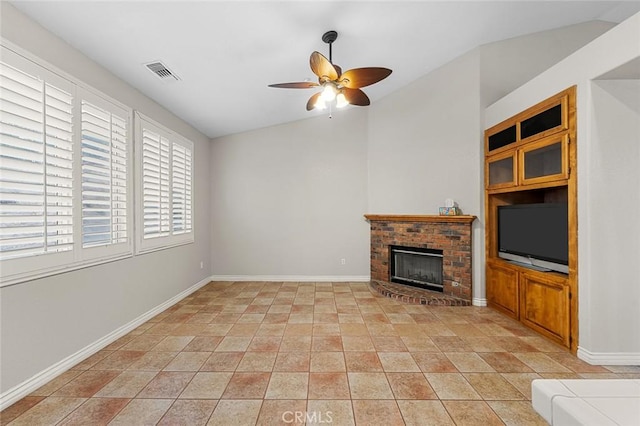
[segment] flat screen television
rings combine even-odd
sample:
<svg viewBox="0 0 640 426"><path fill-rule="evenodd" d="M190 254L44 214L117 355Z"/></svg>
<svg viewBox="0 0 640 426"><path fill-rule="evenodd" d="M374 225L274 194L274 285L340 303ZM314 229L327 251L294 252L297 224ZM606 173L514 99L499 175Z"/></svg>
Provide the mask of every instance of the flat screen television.
<svg viewBox="0 0 640 426"><path fill-rule="evenodd" d="M568 273L568 207L566 203L541 203L537 204L527 204L498 206L498 256L504 259L542 270L550 270L564 273Z"/></svg>

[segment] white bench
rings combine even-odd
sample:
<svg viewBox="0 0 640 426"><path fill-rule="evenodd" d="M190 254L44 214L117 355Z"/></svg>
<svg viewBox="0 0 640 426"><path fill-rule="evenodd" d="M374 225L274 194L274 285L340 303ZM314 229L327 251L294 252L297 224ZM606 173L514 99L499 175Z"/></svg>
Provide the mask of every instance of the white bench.
<svg viewBox="0 0 640 426"><path fill-rule="evenodd" d="M640 426L640 380L630 379L601 379L597 380L585 379L537 379L532 382L532 403L534 410L544 418L549 424L557 426L576 426L583 425L606 426Z"/></svg>

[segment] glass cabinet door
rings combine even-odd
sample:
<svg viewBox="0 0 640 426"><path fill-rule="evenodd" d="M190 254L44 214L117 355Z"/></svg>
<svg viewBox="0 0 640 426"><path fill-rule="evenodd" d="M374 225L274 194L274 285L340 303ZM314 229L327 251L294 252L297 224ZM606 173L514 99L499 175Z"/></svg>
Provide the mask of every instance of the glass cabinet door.
<svg viewBox="0 0 640 426"><path fill-rule="evenodd" d="M548 105L538 113L522 120L519 124L519 141L532 140L548 136L568 128L568 96L563 96L562 98Z"/></svg>
<svg viewBox="0 0 640 426"><path fill-rule="evenodd" d="M514 186L516 183L516 170L515 151L513 150L505 153L494 156L487 159L486 172L485 180L487 188L493 189Z"/></svg>
<svg viewBox="0 0 640 426"><path fill-rule="evenodd" d="M568 136L558 137L557 136L543 139L539 141L528 145L520 150L520 184L531 184L559 180L563 180L568 178Z"/></svg>

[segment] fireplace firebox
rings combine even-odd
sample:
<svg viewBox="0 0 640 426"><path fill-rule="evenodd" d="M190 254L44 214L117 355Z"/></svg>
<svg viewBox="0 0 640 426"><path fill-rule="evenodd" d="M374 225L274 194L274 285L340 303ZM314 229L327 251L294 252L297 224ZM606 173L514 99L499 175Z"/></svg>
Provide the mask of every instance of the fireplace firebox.
<svg viewBox="0 0 640 426"><path fill-rule="evenodd" d="M390 263L390 281L413 286L434 291L443 292L443 251L426 248L410 247L389 245Z"/></svg>

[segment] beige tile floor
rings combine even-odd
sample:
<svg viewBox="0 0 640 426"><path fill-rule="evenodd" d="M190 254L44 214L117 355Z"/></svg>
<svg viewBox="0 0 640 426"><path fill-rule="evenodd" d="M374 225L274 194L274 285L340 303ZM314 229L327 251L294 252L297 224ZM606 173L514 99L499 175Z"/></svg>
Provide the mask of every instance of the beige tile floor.
<svg viewBox="0 0 640 426"><path fill-rule="evenodd" d="M640 378L640 367L593 367L511 319L485 307L434 307L406 304L374 294L366 283L314 283L212 282L0 413L1 425L154 425L299 425L303 424L366 425L529 425L546 424L531 408L530 382L537 378Z"/></svg>

